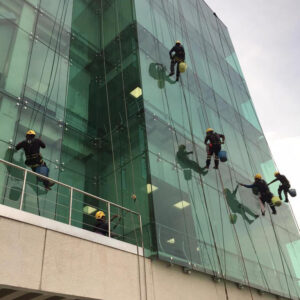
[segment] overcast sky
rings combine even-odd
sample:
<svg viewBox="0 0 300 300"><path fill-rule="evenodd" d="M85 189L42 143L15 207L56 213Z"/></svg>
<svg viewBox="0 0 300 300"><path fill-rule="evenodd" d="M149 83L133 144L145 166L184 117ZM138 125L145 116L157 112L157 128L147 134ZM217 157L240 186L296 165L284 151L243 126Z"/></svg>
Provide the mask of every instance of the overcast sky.
<svg viewBox="0 0 300 300"><path fill-rule="evenodd" d="M286 175L299 194L296 198L290 200L299 225L300 223L300 67L300 0L206 0L207 4L213 9L228 28L247 83L259 118L280 172Z"/></svg>

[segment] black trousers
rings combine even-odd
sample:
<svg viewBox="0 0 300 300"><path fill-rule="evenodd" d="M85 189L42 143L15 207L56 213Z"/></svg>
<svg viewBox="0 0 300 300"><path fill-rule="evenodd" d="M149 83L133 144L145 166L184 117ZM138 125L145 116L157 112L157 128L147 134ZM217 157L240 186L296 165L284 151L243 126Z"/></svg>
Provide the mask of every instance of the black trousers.
<svg viewBox="0 0 300 300"><path fill-rule="evenodd" d="M180 62L184 61L183 60L179 58L175 57L176 58L172 58L171 61L170 69L171 73L175 74L174 73L175 66L177 63L176 74L176 79L179 79L180 74L179 67Z"/></svg>
<svg viewBox="0 0 300 300"><path fill-rule="evenodd" d="M288 201L288 193L290 186L286 185L280 185L278 189L278 194L280 199L282 200L282 190L284 193L285 197L285 201Z"/></svg>
<svg viewBox="0 0 300 300"><path fill-rule="evenodd" d="M213 145L211 146L213 147L209 147L208 151L207 149L207 154L206 167L209 167L211 160L212 155L214 155L215 165L215 167L218 167L219 163L219 155L218 157L220 150L221 152L221 145L217 144Z"/></svg>
<svg viewBox="0 0 300 300"><path fill-rule="evenodd" d="M260 198L264 206L266 202L268 203L272 211L272 212L276 214L276 210L274 205L271 200L272 200L273 195L270 193L266 194L261 195L261 197Z"/></svg>

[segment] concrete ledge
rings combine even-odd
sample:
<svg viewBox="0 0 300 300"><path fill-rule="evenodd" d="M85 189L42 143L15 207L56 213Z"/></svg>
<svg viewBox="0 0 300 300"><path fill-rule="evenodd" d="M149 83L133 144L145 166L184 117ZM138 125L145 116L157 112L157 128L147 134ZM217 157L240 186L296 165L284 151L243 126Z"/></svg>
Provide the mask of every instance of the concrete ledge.
<svg viewBox="0 0 300 300"><path fill-rule="evenodd" d="M134 254L139 254L137 255L143 256L143 249L134 245L121 241L98 234L76 227L43 217L39 216L0 204L0 216L36 226L39 227L51 230L82 239L93 242L113 248Z"/></svg>
<svg viewBox="0 0 300 300"><path fill-rule="evenodd" d="M223 281L214 281L211 276L198 272L187 272L180 266L173 266L158 260L152 261L143 257L136 255L136 247L131 245L64 224L12 208L0 205L0 287L10 286L12 290L11 298L3 298L3 300L18 300L27 298L28 291L39 294L36 300L44 300L49 295L60 295L64 298L79 299L87 298L91 299L114 300L118 299L127 300L185 300L206 299L213 300L226 299L226 293L230 300L272 300L280 298L270 294L261 294L255 289L246 287L242 289L238 287L236 283L226 281L226 291Z"/></svg>

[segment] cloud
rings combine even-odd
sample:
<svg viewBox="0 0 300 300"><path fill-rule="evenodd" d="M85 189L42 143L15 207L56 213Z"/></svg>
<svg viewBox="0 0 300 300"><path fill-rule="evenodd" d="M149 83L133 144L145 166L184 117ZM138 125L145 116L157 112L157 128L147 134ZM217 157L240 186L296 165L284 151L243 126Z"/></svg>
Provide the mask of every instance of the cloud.
<svg viewBox="0 0 300 300"><path fill-rule="evenodd" d="M300 134L300 122L298 121L300 113L299 97L300 93L300 70L299 65L300 39L300 20L299 16L300 6L300 1L288 0L284 1L280 0L266 1L257 0L249 1L231 0L227 1L221 0L207 0L208 5L215 11L228 28L235 48L256 109L264 130L271 131L274 127L284 137L286 131L293 135ZM280 119L280 127L278 122Z"/></svg>

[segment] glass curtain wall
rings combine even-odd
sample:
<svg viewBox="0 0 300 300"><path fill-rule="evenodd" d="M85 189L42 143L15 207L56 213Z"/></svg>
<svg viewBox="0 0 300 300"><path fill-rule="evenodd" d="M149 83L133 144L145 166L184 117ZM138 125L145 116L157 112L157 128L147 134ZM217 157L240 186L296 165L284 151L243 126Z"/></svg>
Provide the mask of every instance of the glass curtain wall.
<svg viewBox="0 0 300 300"><path fill-rule="evenodd" d="M177 0L135 0L142 84L145 112L152 191L150 196L153 201L159 258L196 270L200 270L221 278L225 277L232 280L261 289L291 297L300 296L299 279L300 257L295 248L291 256L291 250L299 239L299 235L288 205L284 204L278 208L278 215L270 216L268 209L265 217L261 216L258 198L249 190L242 187L237 188L237 182L251 183L255 173L262 173L267 182L272 179L275 168L267 143L258 120L240 67L226 27L202 0L181 1ZM229 161L220 165L220 171L211 170L207 173L204 169L206 157L206 149L204 144L205 132L207 127L212 127L216 132L225 134L226 141L223 147L227 152ZM179 82L168 76L170 63L169 51L174 45L179 39L185 48L188 70L182 74ZM189 156L189 163L182 163L179 158L181 144L186 147L186 151L193 152ZM271 188L276 195L276 184Z"/></svg>
<svg viewBox="0 0 300 300"><path fill-rule="evenodd" d="M15 152L10 148L25 138L28 129L34 129L39 137L46 143L46 149L42 149L42 155L50 170L50 177L141 213L149 248L151 235L147 186L149 173L147 161L145 128L138 59L136 25L132 0L101 0L20 0L4 1L0 0L0 7L0 95L0 157L24 167L25 157L23 151ZM23 210L68 223L70 194L66 189L55 186L48 192L29 175ZM95 212L100 208L107 214L107 206L100 206L97 200L74 193L72 216L72 225L93 230ZM14 207L19 207L22 184L21 180L22 174L1 165L1 203ZM120 216L114 225L115 236L135 243L136 237L133 229L138 228L137 220L133 221L132 217L114 209L111 213ZM134 193L137 197L136 202L131 198Z"/></svg>
<svg viewBox="0 0 300 300"><path fill-rule="evenodd" d="M255 173L260 172L268 182L272 179L275 166L257 117L227 29L202 0L181 1L177 0L15 0L0 0L0 98L0 157L24 167L25 156L22 151L14 152L11 148L24 138L27 129L34 129L46 144L42 154L49 168L51 177L141 213L148 256L158 254L159 259L173 262L183 266L287 296L299 297L299 236L288 205L281 205L276 216L256 217L260 212L259 200L248 190L240 187L236 191L237 182L250 183ZM55 186L48 192L29 175L23 210L68 223L70 194L67 190ZM220 165L220 173L211 169L207 174L203 168L207 154L203 141L207 126L226 136L224 148L228 154L229 162ZM99 208L107 212L107 207L99 205L94 199L74 193L72 225L93 231L95 213ZM1 165L0 188L2 204L19 208L23 174ZM177 39L185 46L188 68L179 82L168 76L170 63L168 52ZM135 244L137 224L129 216L116 210L111 212L122 216L113 226L115 236ZM192 163L187 166L178 159L179 145L185 145ZM277 187L273 184L272 189L275 194Z"/></svg>

